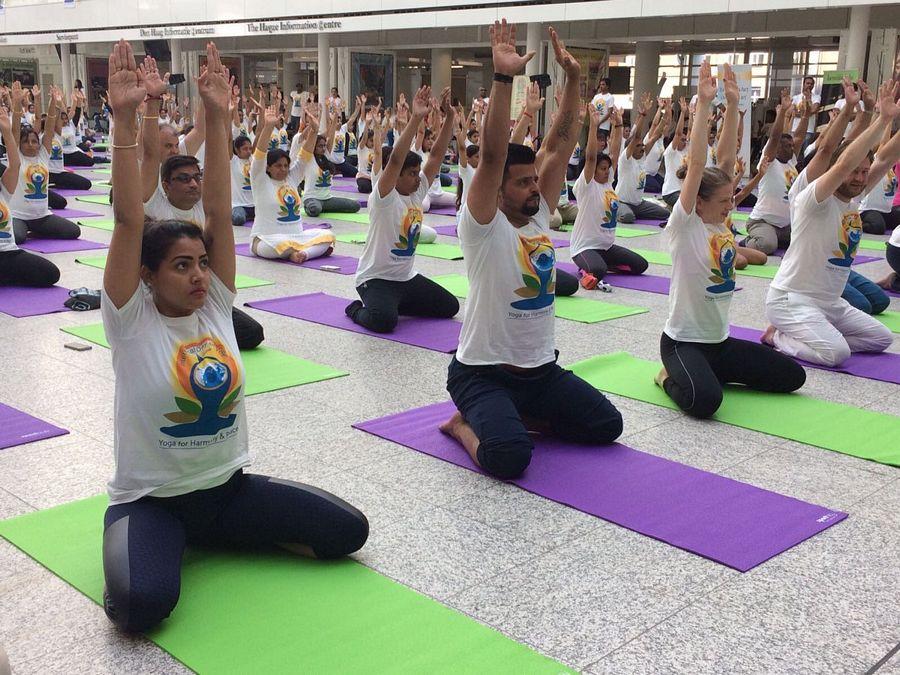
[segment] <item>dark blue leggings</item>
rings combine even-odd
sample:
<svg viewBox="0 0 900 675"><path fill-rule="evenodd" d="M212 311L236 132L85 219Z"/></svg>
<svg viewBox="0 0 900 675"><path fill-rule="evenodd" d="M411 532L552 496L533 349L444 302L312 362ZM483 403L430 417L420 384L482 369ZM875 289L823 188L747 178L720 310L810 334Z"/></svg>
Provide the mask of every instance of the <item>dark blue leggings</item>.
<svg viewBox="0 0 900 675"><path fill-rule="evenodd" d="M883 289L873 282L855 271L851 270L842 297L854 307L870 315L879 314L887 309L890 303L890 299Z"/></svg>
<svg viewBox="0 0 900 675"><path fill-rule="evenodd" d="M134 502L110 506L104 516L103 561L105 579L104 606L108 617L122 629L128 631L145 631L169 616L179 599L182 556L186 545L208 545L248 548L263 548L282 543L308 545L318 558L337 558L361 549L368 536L369 523L360 511L337 497L317 488L289 481L238 471L222 486L167 498L144 497Z"/></svg>

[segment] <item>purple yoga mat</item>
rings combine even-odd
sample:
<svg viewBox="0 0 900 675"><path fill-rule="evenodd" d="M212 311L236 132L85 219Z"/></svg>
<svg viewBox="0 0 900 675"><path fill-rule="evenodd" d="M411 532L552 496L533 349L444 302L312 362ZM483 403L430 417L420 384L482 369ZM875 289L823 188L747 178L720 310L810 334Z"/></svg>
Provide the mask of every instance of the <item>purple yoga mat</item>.
<svg viewBox="0 0 900 675"><path fill-rule="evenodd" d="M73 220L81 218L98 217L103 217L103 214L75 209L65 208L67 209L58 209L52 210L53 214L66 219Z"/></svg>
<svg viewBox="0 0 900 675"><path fill-rule="evenodd" d="M533 458L523 477L510 482L526 490L741 571L747 571L846 518L847 514L812 504L616 444L601 447L579 445L548 437L537 437ZM438 426L457 410L450 401L352 425L361 430L474 471L481 472L458 443L439 432Z"/></svg>
<svg viewBox="0 0 900 675"><path fill-rule="evenodd" d="M453 216L454 218L457 214L456 206L444 206L442 207L432 207L428 213L435 215Z"/></svg>
<svg viewBox="0 0 900 675"><path fill-rule="evenodd" d="M889 353L861 353L854 353L842 364L834 368L808 362L801 359L796 359L802 366L843 373L859 377L898 384L900 384L900 355ZM730 336L739 339L755 342L759 342L763 331L751 328L731 325L730 330Z"/></svg>
<svg viewBox="0 0 900 675"><path fill-rule="evenodd" d="M344 275L348 275L355 274L357 270L359 259L349 256L333 255L325 257L321 257L309 260L299 265L288 260L284 259L267 259L256 256L251 252L249 244L236 244L236 254L246 257L255 258L262 260L270 260L273 262L284 263L298 267L314 269L320 269L324 266L338 266L341 270L324 270L326 271Z"/></svg>
<svg viewBox="0 0 900 675"><path fill-rule="evenodd" d="M58 436L68 434L67 430L55 426L4 404L0 404L0 449L7 448Z"/></svg>
<svg viewBox="0 0 900 675"><path fill-rule="evenodd" d="M61 196L67 198L72 198L88 196L102 196L107 195L110 193L102 191L86 190L60 189L54 188L54 191Z"/></svg>
<svg viewBox="0 0 900 675"><path fill-rule="evenodd" d="M71 311L62 304L69 298L69 290L63 287L55 286L48 288L30 288L7 286L0 286L0 312L19 318L65 311Z"/></svg>
<svg viewBox="0 0 900 675"><path fill-rule="evenodd" d="M458 347L461 324L454 320L411 317L401 317L394 332L385 334L372 332L356 324L345 315L344 310L351 300L320 293L314 293L246 303L248 306L282 315L313 322L375 337L445 353L453 353Z"/></svg>
<svg viewBox="0 0 900 675"><path fill-rule="evenodd" d="M332 190L336 191L345 192L349 192L353 193L358 192L357 186L354 181L353 185L349 183L345 184L332 184Z"/></svg>
<svg viewBox="0 0 900 675"><path fill-rule="evenodd" d="M46 254L65 252L101 249L105 249L109 247L102 243L79 239L66 240L60 239L29 238L20 248Z"/></svg>
<svg viewBox="0 0 900 675"><path fill-rule="evenodd" d="M438 234L453 237L458 237L457 230L455 225L441 225L432 227ZM570 240L561 238L550 238L555 248L562 248L569 247L571 243Z"/></svg>
<svg viewBox="0 0 900 675"><path fill-rule="evenodd" d="M667 277L647 274L637 275L615 274L609 274L604 277L604 281L615 287L669 295L671 280ZM579 270L576 264L562 262L557 262L557 268L579 277Z"/></svg>
<svg viewBox="0 0 900 675"><path fill-rule="evenodd" d="M651 226L659 228L661 223L666 221L659 219L636 219L633 224ZM621 224L626 225L625 222Z"/></svg>

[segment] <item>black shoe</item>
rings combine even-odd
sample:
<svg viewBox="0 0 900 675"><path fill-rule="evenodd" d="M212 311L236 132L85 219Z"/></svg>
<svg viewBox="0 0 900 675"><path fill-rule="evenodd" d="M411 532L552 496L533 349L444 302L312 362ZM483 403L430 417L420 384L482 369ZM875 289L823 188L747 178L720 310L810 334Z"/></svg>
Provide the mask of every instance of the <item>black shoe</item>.
<svg viewBox="0 0 900 675"><path fill-rule="evenodd" d="M345 307L345 313L348 317L352 319L355 315L364 305L360 300L355 300Z"/></svg>

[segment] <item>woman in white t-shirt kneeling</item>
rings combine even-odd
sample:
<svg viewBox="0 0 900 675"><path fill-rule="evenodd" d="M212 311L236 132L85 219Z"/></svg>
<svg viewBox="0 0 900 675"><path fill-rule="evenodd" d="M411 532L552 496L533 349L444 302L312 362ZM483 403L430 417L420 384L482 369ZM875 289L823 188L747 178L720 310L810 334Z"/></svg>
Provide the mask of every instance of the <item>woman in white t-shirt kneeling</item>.
<svg viewBox="0 0 900 675"><path fill-rule="evenodd" d="M304 180L303 206L308 216L317 217L324 212L353 213L360 211L360 204L357 200L332 196L332 181L337 172L332 155L326 150L334 136L334 125L337 121L332 117L329 122L328 130L324 136L317 136L312 150L306 147L300 151L300 159L302 163Z"/></svg>
<svg viewBox="0 0 900 675"><path fill-rule="evenodd" d="M660 344L663 367L655 380L682 410L693 417L704 418L712 416L723 402L723 384L738 383L757 390L786 393L800 388L805 382L805 370L796 362L761 344L729 337L728 313L735 286L735 265L737 253L733 234L725 222L733 206L733 172L737 148L738 102L739 95L736 78L725 63L724 87L727 103L724 128L717 152L719 166L706 169L706 134L710 103L716 95L716 84L707 61L700 66L696 119L693 124L688 166L679 197L673 208L665 233L673 265L668 317Z"/></svg>
<svg viewBox="0 0 900 675"><path fill-rule="evenodd" d="M110 497L103 532L104 606L108 616L122 631L148 631L168 616L175 607L180 593L182 556L187 545L199 544L246 548L282 547L319 558L339 557L357 551L368 538L368 523L362 512L327 492L291 481L243 472L249 462L244 369L232 325L231 311L235 296L235 257L231 213L227 118L230 93L227 73L213 44L207 46L207 69L197 84L205 106L207 137L204 178L209 190L204 201L206 228L178 220L154 222L145 229L135 130L131 124L116 125L114 135L115 224L104 276L101 310L116 377L114 431L115 473L108 487ZM131 46L120 40L109 60L109 99L118 119L133 119L147 92L139 79Z"/></svg>

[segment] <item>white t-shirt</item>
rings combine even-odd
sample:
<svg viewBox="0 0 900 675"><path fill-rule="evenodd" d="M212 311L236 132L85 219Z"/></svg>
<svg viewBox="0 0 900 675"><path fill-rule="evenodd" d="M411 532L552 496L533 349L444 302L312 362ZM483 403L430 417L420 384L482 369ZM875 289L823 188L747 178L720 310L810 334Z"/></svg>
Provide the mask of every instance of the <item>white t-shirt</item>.
<svg viewBox="0 0 900 675"><path fill-rule="evenodd" d="M303 104L306 99L306 95L294 90L290 92L290 97L292 100L291 111L290 113L292 117L301 117L303 113Z"/></svg>
<svg viewBox="0 0 900 675"><path fill-rule="evenodd" d="M15 240L11 213L9 205L12 197L4 185L0 181L0 252L5 251L10 251L18 249Z"/></svg>
<svg viewBox="0 0 900 675"><path fill-rule="evenodd" d="M358 156L358 145L357 134L350 128L347 135L347 156Z"/></svg>
<svg viewBox="0 0 900 675"><path fill-rule="evenodd" d="M895 227L888 242L893 246L900 247L900 227Z"/></svg>
<svg viewBox="0 0 900 675"><path fill-rule="evenodd" d="M764 220L770 224L780 228L790 225L790 213L789 196L790 190L798 174L794 158L785 163L773 158L767 171L758 184L757 201L751 213L750 218Z"/></svg>
<svg viewBox="0 0 900 675"><path fill-rule="evenodd" d="M604 94L598 92L592 99L591 104L593 106L599 111L601 119L609 113L611 107L614 106L615 102L614 96L610 93ZM609 119L600 124L599 128L607 131L611 129L611 120Z"/></svg>
<svg viewBox="0 0 900 675"><path fill-rule="evenodd" d="M872 210L878 211L884 213L891 213L893 206L893 202L897 191L898 181L894 168L892 166L882 179L866 194L862 200L860 208L861 211Z"/></svg>
<svg viewBox="0 0 900 675"><path fill-rule="evenodd" d="M660 138L650 147L645 149L645 155L642 161L642 165L647 175L658 175L665 148L662 138Z"/></svg>
<svg viewBox="0 0 900 675"><path fill-rule="evenodd" d="M281 129L275 128L273 130L270 137L269 142L266 148L267 151L278 149L288 151L290 147L290 142L286 128L282 127Z"/></svg>
<svg viewBox="0 0 900 675"><path fill-rule="evenodd" d="M534 368L554 361L556 255L549 234L550 208L542 196L539 210L524 227L516 228L499 208L489 224L480 224L465 206L462 210L457 228L470 286L456 359L467 365L483 365L506 364L524 368Z"/></svg>
<svg viewBox="0 0 900 675"><path fill-rule="evenodd" d="M814 133L816 126L816 115L811 115L809 119L807 133ZM795 107L800 105L805 98L802 92L792 96L792 102ZM812 93L810 99L813 104L821 104L821 98L819 94ZM799 126L801 119L798 115L793 121L792 126L792 132L795 132Z"/></svg>
<svg viewBox="0 0 900 675"><path fill-rule="evenodd" d="M587 182L583 171L575 182L573 189L579 208L572 232L570 253L574 256L586 250L608 250L615 240L619 202L618 197L610 183L600 184L593 179Z"/></svg>
<svg viewBox="0 0 900 675"><path fill-rule="evenodd" d="M706 168L716 167L718 163L717 158L717 153L715 145L711 146L707 145L707 155Z"/></svg>
<svg viewBox="0 0 900 675"><path fill-rule="evenodd" d="M35 113L31 112L24 112L22 118L23 122L29 126L33 126L35 118Z"/></svg>
<svg viewBox="0 0 900 675"><path fill-rule="evenodd" d="M839 111L846 107L846 99L842 97L835 102L834 108ZM848 124L845 130L845 138L850 136L852 131L854 122L852 121L848 123ZM861 100L857 105L857 114L864 111L864 107Z"/></svg>
<svg viewBox="0 0 900 675"><path fill-rule="evenodd" d="M69 123L62 127L61 134L62 150L63 154L72 154L78 151L77 142L77 132L75 127L70 120Z"/></svg>
<svg viewBox="0 0 900 675"><path fill-rule="evenodd" d="M475 175L476 169L470 165L465 166L459 165L459 179L462 183L461 206L466 204L467 194Z"/></svg>
<svg viewBox="0 0 900 675"><path fill-rule="evenodd" d="M701 343L720 343L728 337L728 313L735 286L735 264L737 253L733 235L725 224L714 225L705 223L695 212L687 214L679 200L675 203L664 234L673 263L668 318L663 332L674 340Z"/></svg>
<svg viewBox="0 0 900 675"><path fill-rule="evenodd" d="M256 207L254 224L251 231L251 240L259 238L265 241L267 235L289 235L298 233L303 231L301 211L301 200L296 188L303 168L303 163L300 159L292 164L285 181L275 181L266 172L266 159L264 153L255 153L249 165L251 185ZM279 239L274 239L268 242L274 245Z"/></svg>
<svg viewBox="0 0 900 675"><path fill-rule="evenodd" d="M345 146L347 130L347 125L343 124L337 131L335 134L331 151L331 159L336 164L342 164L345 160Z"/></svg>
<svg viewBox="0 0 900 675"><path fill-rule="evenodd" d="M357 178L370 178L371 180L373 169L375 156L374 151L365 146L359 149L357 170Z"/></svg>
<svg viewBox="0 0 900 675"><path fill-rule="evenodd" d="M48 166L50 173L60 173L65 171L64 161L63 140L59 134L54 134L51 144Z"/></svg>
<svg viewBox="0 0 900 675"><path fill-rule="evenodd" d="M310 199L327 200L332 196L331 189L333 177L330 169L322 169L315 160L314 156L301 150L300 155L300 159L303 169L304 190L303 199Z"/></svg>
<svg viewBox="0 0 900 675"><path fill-rule="evenodd" d="M582 158L583 153L581 145L577 142L575 147L568 161L568 164L574 166L578 166Z"/></svg>
<svg viewBox="0 0 900 675"><path fill-rule="evenodd" d="M230 161L232 207L254 207L254 198L250 178L250 159L243 160L233 154Z"/></svg>
<svg viewBox="0 0 900 675"><path fill-rule="evenodd" d="M244 371L234 332L231 313L235 295L212 273L204 306L186 317L167 317L160 314L149 291L141 284L126 304L118 310L103 290L101 304L104 329L112 351L112 363L116 375L114 436L115 472L108 486L111 504L132 502L144 496L169 497L221 485L238 469L249 464L247 423L244 408Z"/></svg>
<svg viewBox="0 0 900 675"><path fill-rule="evenodd" d="M203 229L205 222L205 214L203 210L201 198L190 210L184 210L177 208L170 202L163 189L160 181L151 199L144 203L144 212L146 216L154 220L180 220L194 223Z"/></svg>
<svg viewBox="0 0 900 675"><path fill-rule="evenodd" d="M816 201L815 188L817 181L813 181L798 193L792 206L792 230L791 243L770 286L781 291L797 293L825 301L834 301L843 293L863 232L858 206L852 202L844 202L832 195L821 202Z"/></svg>
<svg viewBox="0 0 900 675"><path fill-rule="evenodd" d="M683 181L677 177L677 172L682 166L686 166L688 158L688 144L682 151L675 148L674 143L670 143L664 152L665 172L661 194L664 196L680 192Z"/></svg>
<svg viewBox="0 0 900 675"><path fill-rule="evenodd" d="M255 141L255 135L250 129L246 121L244 121L240 126L232 124L232 141L240 136L247 137L253 144Z"/></svg>
<svg viewBox="0 0 900 675"><path fill-rule="evenodd" d="M616 175L618 176L617 191L620 201L628 204L637 205L644 199L644 191L646 179L646 173L642 165L642 161L620 153Z"/></svg>
<svg viewBox="0 0 900 675"><path fill-rule="evenodd" d="M36 157L26 157L20 152L20 166L17 187L9 202L10 211L13 218L28 220L38 219L50 214L48 202L49 172L48 168L50 155L42 144Z"/></svg>
<svg viewBox="0 0 900 675"><path fill-rule="evenodd" d="M370 222L366 243L361 256L355 281L357 287L372 279L381 279L393 281L408 281L416 275L413 264L423 219L423 202L427 194L428 187L424 177L420 175L420 184L417 191L409 195L401 195L395 188L382 198L376 181L369 197L368 206Z"/></svg>

